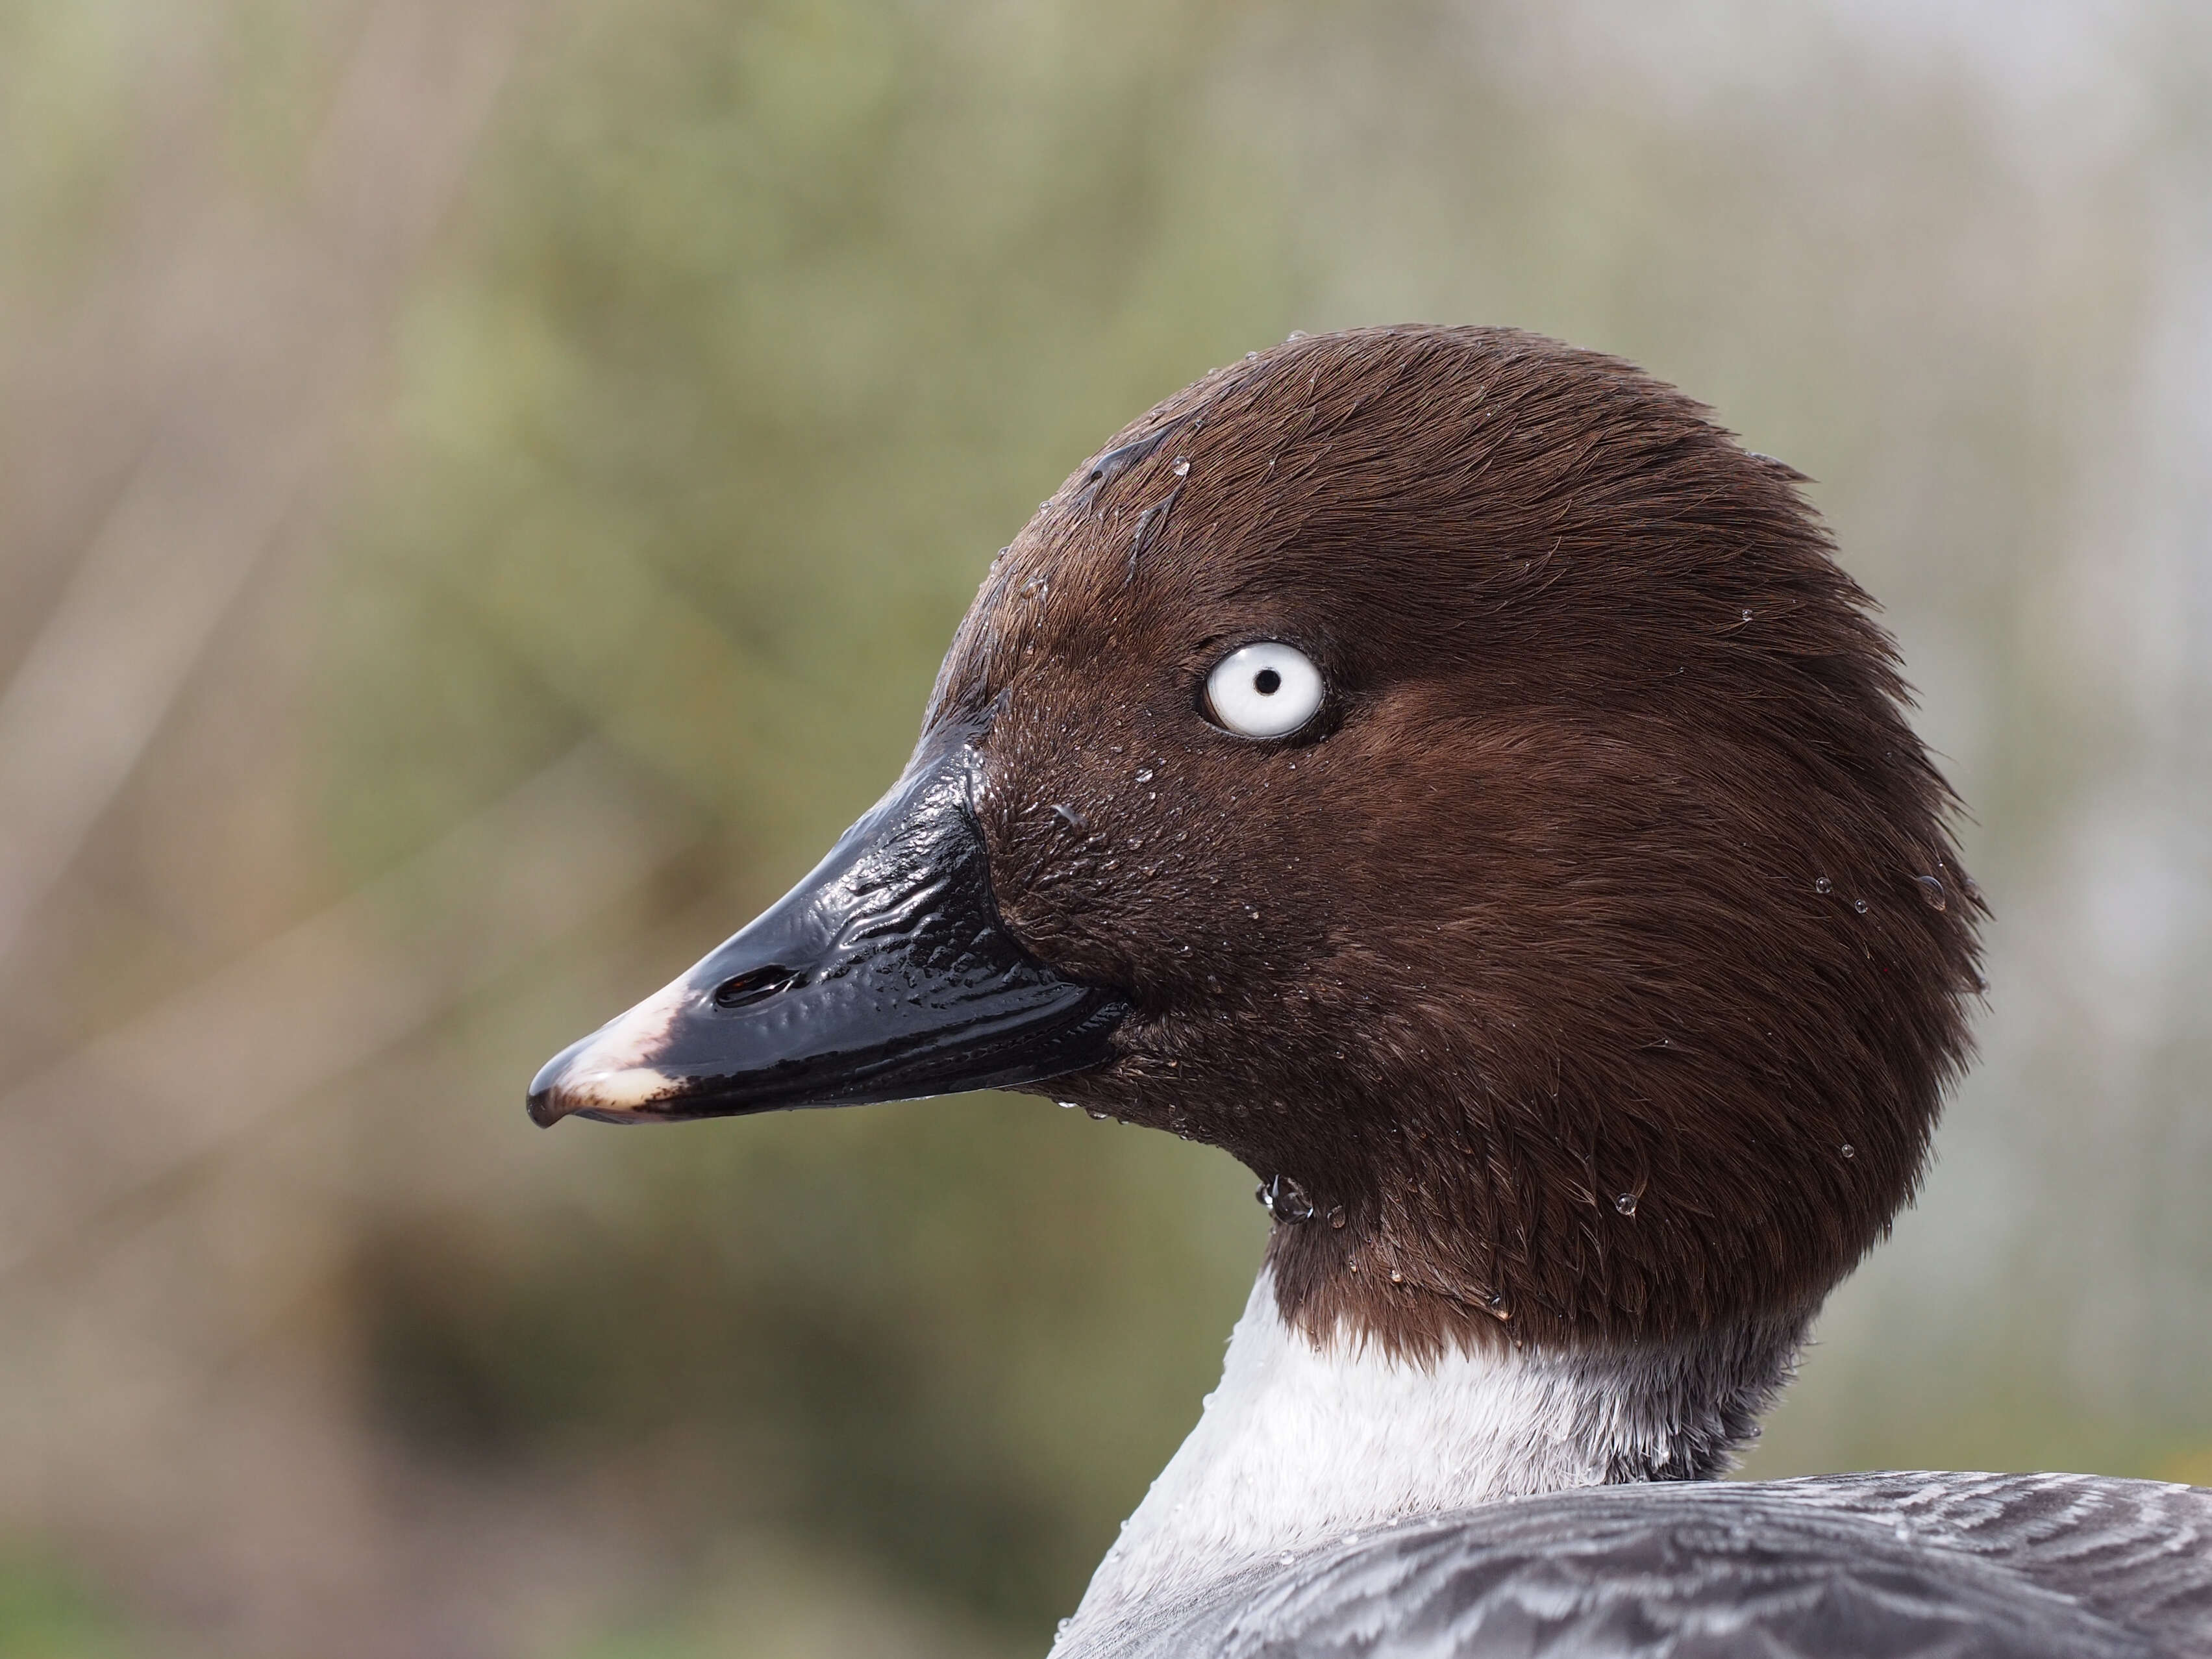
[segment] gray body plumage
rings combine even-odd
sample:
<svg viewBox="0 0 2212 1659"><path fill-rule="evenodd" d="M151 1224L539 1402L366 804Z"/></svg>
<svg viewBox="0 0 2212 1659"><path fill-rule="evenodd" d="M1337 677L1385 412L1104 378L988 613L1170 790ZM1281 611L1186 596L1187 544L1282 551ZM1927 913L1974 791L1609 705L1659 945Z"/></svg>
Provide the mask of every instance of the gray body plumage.
<svg viewBox="0 0 2212 1659"><path fill-rule="evenodd" d="M1765 1482L1632 1485L1510 1499L1382 1528L1232 1574L1170 1603L1153 1602L1059 1650L1063 1659L2159 1659L2212 1654L2212 1490L2079 1475L1888 1473Z"/></svg>

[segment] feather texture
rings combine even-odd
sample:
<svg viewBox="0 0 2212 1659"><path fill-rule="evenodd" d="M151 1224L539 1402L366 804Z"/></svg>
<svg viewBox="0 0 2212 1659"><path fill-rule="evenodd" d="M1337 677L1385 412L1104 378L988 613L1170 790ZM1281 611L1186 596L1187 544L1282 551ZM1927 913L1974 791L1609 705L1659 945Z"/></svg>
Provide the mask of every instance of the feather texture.
<svg viewBox="0 0 2212 1659"><path fill-rule="evenodd" d="M1136 1605L1114 1623L1070 1633L1054 1659L2146 1659L2212 1653L2212 1491L2081 1475L1891 1473L1756 1483L1644 1484L1510 1499L1362 1534L1218 1579L1176 1602Z"/></svg>

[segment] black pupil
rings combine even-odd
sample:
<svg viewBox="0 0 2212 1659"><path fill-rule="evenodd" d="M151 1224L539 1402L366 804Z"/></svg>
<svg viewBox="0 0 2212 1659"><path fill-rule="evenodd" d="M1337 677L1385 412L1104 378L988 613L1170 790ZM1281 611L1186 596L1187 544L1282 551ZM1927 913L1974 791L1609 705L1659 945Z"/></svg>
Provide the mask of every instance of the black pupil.
<svg viewBox="0 0 2212 1659"><path fill-rule="evenodd" d="M1280 674L1273 668L1267 668L1260 671L1255 677L1254 684L1255 690L1263 696L1271 696L1279 689L1282 683Z"/></svg>

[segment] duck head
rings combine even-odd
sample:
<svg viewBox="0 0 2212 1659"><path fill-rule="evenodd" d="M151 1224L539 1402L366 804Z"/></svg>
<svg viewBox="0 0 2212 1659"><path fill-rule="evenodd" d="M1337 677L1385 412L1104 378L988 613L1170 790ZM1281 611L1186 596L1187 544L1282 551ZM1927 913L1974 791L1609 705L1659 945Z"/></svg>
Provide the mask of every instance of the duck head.
<svg viewBox="0 0 2212 1659"><path fill-rule="evenodd" d="M1619 361L1513 331L1413 326L1297 338L1205 378L1146 415L1069 477L994 564L942 667L907 775L791 895L668 988L550 1062L532 1088L532 1115L669 1120L994 1087L1024 1089L1224 1148L1255 1172L1275 1218L1268 1254L1282 1314L1319 1340L1343 1328L1413 1355L1486 1343L1656 1339L1811 1308L1876 1238L1917 1182L1942 1088L1966 1056L1980 908L1946 827L1950 794L1908 725L1894 653L1784 465L1745 451L1692 400Z"/></svg>

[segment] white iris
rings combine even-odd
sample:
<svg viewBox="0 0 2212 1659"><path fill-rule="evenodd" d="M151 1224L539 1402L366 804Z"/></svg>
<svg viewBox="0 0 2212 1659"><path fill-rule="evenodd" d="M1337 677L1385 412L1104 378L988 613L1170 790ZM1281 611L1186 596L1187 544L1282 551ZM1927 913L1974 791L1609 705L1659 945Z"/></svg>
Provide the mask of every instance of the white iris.
<svg viewBox="0 0 2212 1659"><path fill-rule="evenodd" d="M1206 680L1206 696L1212 714L1221 726L1239 735L1257 738L1278 738L1296 731L1313 717L1323 701L1324 688L1321 674L1312 661L1296 647L1277 641L1245 646L1227 656L1212 669Z"/></svg>

